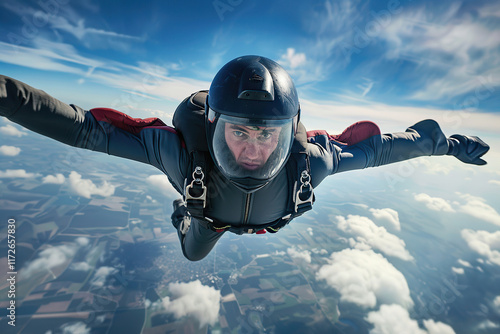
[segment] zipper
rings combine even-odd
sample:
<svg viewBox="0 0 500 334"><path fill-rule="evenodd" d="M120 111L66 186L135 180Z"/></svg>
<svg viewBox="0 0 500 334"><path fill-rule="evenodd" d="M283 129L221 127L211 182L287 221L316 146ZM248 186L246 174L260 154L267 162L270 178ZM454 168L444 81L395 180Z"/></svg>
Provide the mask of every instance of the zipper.
<svg viewBox="0 0 500 334"><path fill-rule="evenodd" d="M245 208L243 224L246 224L248 220L249 212L250 208L250 204L251 196L253 194L246 194Z"/></svg>

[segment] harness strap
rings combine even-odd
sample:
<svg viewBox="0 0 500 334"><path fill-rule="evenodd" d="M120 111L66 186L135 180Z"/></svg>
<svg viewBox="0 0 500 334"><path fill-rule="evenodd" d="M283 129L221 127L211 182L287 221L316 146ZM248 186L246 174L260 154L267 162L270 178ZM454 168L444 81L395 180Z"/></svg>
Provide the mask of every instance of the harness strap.
<svg viewBox="0 0 500 334"><path fill-rule="evenodd" d="M205 152L196 151L192 151L191 167L192 173L185 180L184 190L185 201L187 209L191 215L197 218L204 217L204 213L203 211L207 204L207 198L206 175L208 174L207 163L207 158Z"/></svg>
<svg viewBox="0 0 500 334"><path fill-rule="evenodd" d="M294 175L295 182L293 184L293 189L289 189L290 194L287 206L287 212L285 216L267 224L257 225L248 225L236 226L229 224L218 223L202 215L193 215L207 228L211 229L212 231L220 233L228 231L237 234L262 234L267 232L272 233L276 233L293 219L312 209L315 198L313 188L311 184L310 167L309 157L307 153L303 152L299 153L295 152L290 155L292 162L287 164L287 172L289 176Z"/></svg>
<svg viewBox="0 0 500 334"><path fill-rule="evenodd" d="M294 218L311 209L315 199L311 182L309 156L307 152L307 132L303 124L299 122L290 160L286 165L287 174L289 179L295 181L289 182L287 206L283 217L267 224L261 225L251 225L235 226L228 224L219 224L204 215L204 211L210 204L207 198L207 182L211 182L208 176L213 163L209 154L205 137L204 110L208 91L199 91L187 98L179 105L174 114L173 121L174 126L179 129L190 155L190 165L188 174L184 182L184 199L188 213L207 227L217 232L230 231L237 234L250 233L256 233L260 234L265 232L276 233Z"/></svg>
<svg viewBox="0 0 500 334"><path fill-rule="evenodd" d="M310 168L309 157L306 153L298 153L298 160L296 164L297 168L296 172L297 174L295 180L293 194L294 207L292 213L295 217L302 214L307 211L311 210L314 200L315 201L313 188L311 184Z"/></svg>
<svg viewBox="0 0 500 334"><path fill-rule="evenodd" d="M206 217L202 218L197 218L198 222L203 226L215 232L220 233L228 231L239 235L246 234L263 234L267 232L274 233L278 232L280 228L286 225L291 219L291 214L287 219L281 218L275 221L268 224L258 225L248 225L236 226L229 224L223 224L216 222L211 219Z"/></svg>

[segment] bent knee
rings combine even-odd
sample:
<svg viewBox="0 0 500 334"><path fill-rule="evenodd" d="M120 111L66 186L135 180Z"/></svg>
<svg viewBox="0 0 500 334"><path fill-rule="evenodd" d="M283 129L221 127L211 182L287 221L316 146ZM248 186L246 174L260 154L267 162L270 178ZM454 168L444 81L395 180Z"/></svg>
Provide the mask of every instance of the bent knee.
<svg viewBox="0 0 500 334"><path fill-rule="evenodd" d="M195 251L187 252L184 250L183 249L183 254L187 260L194 262L199 261L203 259L208 255L210 251L208 252L200 252Z"/></svg>

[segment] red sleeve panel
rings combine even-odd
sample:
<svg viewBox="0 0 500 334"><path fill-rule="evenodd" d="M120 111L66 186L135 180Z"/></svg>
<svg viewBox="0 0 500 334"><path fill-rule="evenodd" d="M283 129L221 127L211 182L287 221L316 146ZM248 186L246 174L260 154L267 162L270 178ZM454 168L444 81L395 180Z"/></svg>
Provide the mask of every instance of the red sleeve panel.
<svg viewBox="0 0 500 334"><path fill-rule="evenodd" d="M176 133L175 129L166 125L165 123L158 118L149 118L143 119L130 117L130 116L116 110L108 108L95 108L90 110L95 119L99 122L105 122L114 126L115 127L133 134L136 135L140 132L145 128L160 128L168 131L174 133Z"/></svg>
<svg viewBox="0 0 500 334"><path fill-rule="evenodd" d="M349 146L354 145L373 136L380 135L381 132L378 126L374 123L370 121L360 121L353 124L348 127L340 134L334 135L330 135L324 130L313 130L307 132L308 140L311 142L316 142L318 136L327 136L329 141L335 141L340 144Z"/></svg>

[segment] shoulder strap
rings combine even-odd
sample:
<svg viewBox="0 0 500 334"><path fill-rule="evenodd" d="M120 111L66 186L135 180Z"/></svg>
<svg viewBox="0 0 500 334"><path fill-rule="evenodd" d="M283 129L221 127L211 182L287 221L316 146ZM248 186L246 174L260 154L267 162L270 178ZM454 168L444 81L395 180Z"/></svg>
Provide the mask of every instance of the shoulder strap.
<svg viewBox="0 0 500 334"><path fill-rule="evenodd" d="M296 167L294 177L293 202L294 202L292 214L299 215L312 209L312 205L314 201L314 195L313 188L311 184L311 171L308 151L307 150L307 132L303 124L299 122L297 131L292 149L291 155L295 162L296 163L289 164Z"/></svg>
<svg viewBox="0 0 500 334"><path fill-rule="evenodd" d="M190 166L188 174L185 180L184 195L187 208L191 215L202 220L206 219L203 212L207 204L207 176L212 165L212 161L209 155L205 132L205 122L204 115L206 98L209 91L199 91L184 100L177 108L173 117L173 124L182 136L190 156ZM299 122L289 161L286 165L287 176L294 181L289 183L287 209L284 217L266 226L261 226L274 234L294 218L312 209L314 198L313 188L311 184L309 156L307 152L307 132L303 124Z"/></svg>
<svg viewBox="0 0 500 334"><path fill-rule="evenodd" d="M182 101L175 111L173 118L173 124L176 129L180 133L188 151L190 156L190 165L184 186L184 197L187 208L191 215L198 218L204 218L203 211L207 204L207 177L211 166L205 132L205 104L208 91L198 91Z"/></svg>
<svg viewBox="0 0 500 334"><path fill-rule="evenodd" d="M299 122L297 132L295 136L291 154L288 162L285 167L289 179L294 181L289 183L287 209L285 215L271 226L266 227L267 232L276 233L281 228L288 224L291 220L312 209L312 206L315 200L314 192L311 183L309 155L307 151L307 132L303 124Z"/></svg>
<svg viewBox="0 0 500 334"><path fill-rule="evenodd" d="M209 91L198 91L182 101L176 109L174 113L172 123L181 135L190 154L195 151L199 151L208 152L208 148L206 140L205 129L205 102Z"/></svg>

